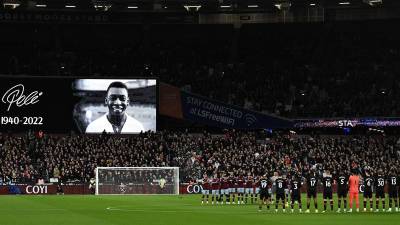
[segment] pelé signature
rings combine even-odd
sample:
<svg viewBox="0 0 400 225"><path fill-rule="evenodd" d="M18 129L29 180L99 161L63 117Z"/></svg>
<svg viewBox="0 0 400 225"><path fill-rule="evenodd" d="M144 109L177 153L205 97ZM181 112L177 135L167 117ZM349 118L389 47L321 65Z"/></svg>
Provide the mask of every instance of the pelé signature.
<svg viewBox="0 0 400 225"><path fill-rule="evenodd" d="M2 102L9 105L8 106L7 111L9 111L12 105L16 105L18 107L36 104L38 101L39 103L39 97L44 93L42 92L34 91L32 92L28 95L24 95L24 89L25 89L23 84L17 84L6 91L2 98Z"/></svg>

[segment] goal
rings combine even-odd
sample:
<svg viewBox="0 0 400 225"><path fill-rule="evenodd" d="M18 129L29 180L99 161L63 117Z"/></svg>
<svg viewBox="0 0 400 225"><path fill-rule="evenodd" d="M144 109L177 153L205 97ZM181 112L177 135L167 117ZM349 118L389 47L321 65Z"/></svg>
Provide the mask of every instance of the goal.
<svg viewBox="0 0 400 225"><path fill-rule="evenodd" d="M110 195L132 195L136 194L141 195L155 194L178 195L179 193L179 167L96 167L96 195L101 195L105 194Z"/></svg>

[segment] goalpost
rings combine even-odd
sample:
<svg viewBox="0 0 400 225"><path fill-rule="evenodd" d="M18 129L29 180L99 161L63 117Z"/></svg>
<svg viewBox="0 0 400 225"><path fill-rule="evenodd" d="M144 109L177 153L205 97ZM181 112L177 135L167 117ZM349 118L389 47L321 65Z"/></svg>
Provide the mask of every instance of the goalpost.
<svg viewBox="0 0 400 225"><path fill-rule="evenodd" d="M96 167L96 187L95 191L96 195L104 195L102 194L111 195L149 195L154 194L177 195L179 194L179 167Z"/></svg>

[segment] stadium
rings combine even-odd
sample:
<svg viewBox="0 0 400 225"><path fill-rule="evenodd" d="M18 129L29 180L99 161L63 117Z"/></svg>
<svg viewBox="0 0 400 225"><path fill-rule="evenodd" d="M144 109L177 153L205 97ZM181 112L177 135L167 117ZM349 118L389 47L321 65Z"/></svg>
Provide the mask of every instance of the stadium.
<svg viewBox="0 0 400 225"><path fill-rule="evenodd" d="M110 225L145 224L156 225L205 224L222 225L249 224L306 225L321 224L334 225L361 224L365 225L400 224L399 195L400 167L400 1L396 0L0 0L0 208L2 225Z"/></svg>

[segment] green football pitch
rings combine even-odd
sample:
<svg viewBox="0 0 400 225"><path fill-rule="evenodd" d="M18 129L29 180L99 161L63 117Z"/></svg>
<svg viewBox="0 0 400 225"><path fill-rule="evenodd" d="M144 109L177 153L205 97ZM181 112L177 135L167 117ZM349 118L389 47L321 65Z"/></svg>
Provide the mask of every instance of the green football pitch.
<svg viewBox="0 0 400 225"><path fill-rule="evenodd" d="M285 225L289 224L298 225L330 224L335 225L353 225L357 224L364 225L393 225L400 224L400 212L384 213L363 212L357 213L338 213L334 212L302 214L288 212L284 213L264 210L259 213L257 205L200 205L200 195L159 196L64 196L19 196L0 196L0 225L137 225L199 225L212 224L225 225L262 224ZM320 212L323 207L321 199L318 204Z"/></svg>

